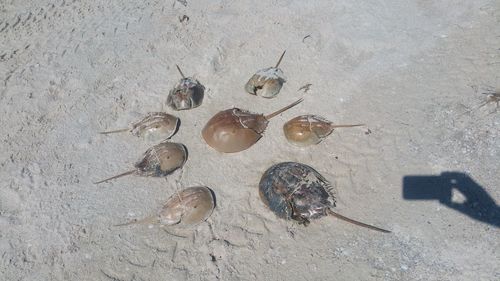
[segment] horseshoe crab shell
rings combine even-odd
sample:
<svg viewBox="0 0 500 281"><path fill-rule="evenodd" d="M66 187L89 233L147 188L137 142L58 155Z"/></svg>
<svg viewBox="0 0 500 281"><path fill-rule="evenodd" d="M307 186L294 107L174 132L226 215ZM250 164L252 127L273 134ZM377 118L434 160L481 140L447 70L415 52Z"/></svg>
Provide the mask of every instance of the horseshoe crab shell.
<svg viewBox="0 0 500 281"><path fill-rule="evenodd" d="M213 116L203 129L202 136L207 143L218 151L226 153L232 153L241 151L247 149L255 143L261 138L264 131L267 128L268 120L262 115L255 114L248 111L237 108L232 108L220 112Z"/></svg>
<svg viewBox="0 0 500 281"><path fill-rule="evenodd" d="M278 217L289 220L294 220L307 226L311 220L331 215L348 222L374 230L384 232L391 232L386 230L351 219L337 213L332 210L335 206L335 199L332 193L332 189L331 185L321 174L311 167L304 164L293 162L284 162L272 166L264 173L259 184L259 192L261 199Z"/></svg>
<svg viewBox="0 0 500 281"><path fill-rule="evenodd" d="M215 197L212 190L205 186L196 186L187 188L175 193L169 197L157 215L134 221L129 222L121 225L138 224L151 224L165 226L187 227L194 226L208 219L212 213L215 207Z"/></svg>
<svg viewBox="0 0 500 281"><path fill-rule="evenodd" d="M178 129L179 123L179 118L170 114L163 112L151 112L146 115L142 120L132 125L131 133L137 137L141 137L147 140L152 141L156 141L168 139L172 137Z"/></svg>
<svg viewBox="0 0 500 281"><path fill-rule="evenodd" d="M134 165L138 172L142 176L163 177L168 175L177 169L183 166L187 159L187 149L183 144L171 142L163 142L147 150L144 154L143 158Z"/></svg>
<svg viewBox="0 0 500 281"><path fill-rule="evenodd" d="M100 134L109 134L122 132L129 131L132 135L143 138L147 141L156 141L168 139L174 135L177 131L179 124L179 118L173 115L168 114L164 112L151 112L146 115L139 121L132 124L131 128L127 128L115 130L110 131L100 132Z"/></svg>
<svg viewBox="0 0 500 281"><path fill-rule="evenodd" d="M166 225L179 224L185 226L190 226L198 224L206 220L212 213L215 206L215 198L212 191L208 187L202 186L194 187L187 188L171 196L165 204L159 214L160 224L168 224Z"/></svg>
<svg viewBox="0 0 500 281"><path fill-rule="evenodd" d="M287 140L293 145L303 147L318 144L331 134L336 128L345 127L350 127L363 126L363 124L347 125L336 125L324 118L316 115L300 115L286 122L283 127L284 134Z"/></svg>
<svg viewBox="0 0 500 281"><path fill-rule="evenodd" d="M278 217L289 220L292 219L307 224L310 219L316 219L327 215L326 209L335 207L335 199L330 192L332 186L323 176L310 166L294 162L284 162L272 166L264 173L259 184L259 193L262 200Z"/></svg>
<svg viewBox="0 0 500 281"><path fill-rule="evenodd" d="M286 52L285 50L279 59L275 67L270 67L257 71L249 80L245 85L245 91L250 94L260 96L266 98L272 98L278 95L283 85L286 81L283 71L279 68L279 64L280 64Z"/></svg>
<svg viewBox="0 0 500 281"><path fill-rule="evenodd" d="M177 84L169 93L166 104L173 109L178 111L181 110L187 110L195 108L201 105L203 101L205 87L197 80L193 78L189 77L185 77L180 68L176 65L178 70L181 74L182 78Z"/></svg>
<svg viewBox="0 0 500 281"><path fill-rule="evenodd" d="M268 115L259 114L236 108L228 109L215 114L206 124L202 130L202 136L208 145L220 152L231 153L242 151L249 148L261 138L267 126L270 119L303 101L301 99L277 111Z"/></svg>
<svg viewBox="0 0 500 281"><path fill-rule="evenodd" d="M245 89L248 93L266 98L272 98L276 96L280 91L283 85L286 81L283 71L280 68L270 67L258 71L253 75L245 85Z"/></svg>
<svg viewBox="0 0 500 281"><path fill-rule="evenodd" d="M165 177L183 166L187 159L187 149L183 144L164 141L148 149L143 155L141 159L134 164L134 169L112 177L96 182L95 184L101 183L124 176L133 174L137 176L150 177Z"/></svg>

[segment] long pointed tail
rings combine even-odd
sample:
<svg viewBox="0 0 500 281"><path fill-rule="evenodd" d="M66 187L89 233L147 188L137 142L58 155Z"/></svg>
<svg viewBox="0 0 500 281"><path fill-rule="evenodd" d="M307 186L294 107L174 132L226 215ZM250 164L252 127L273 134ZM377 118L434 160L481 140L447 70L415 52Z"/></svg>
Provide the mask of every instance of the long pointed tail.
<svg viewBox="0 0 500 281"><path fill-rule="evenodd" d="M184 80L185 77L186 78L179 66L176 64L176 67L178 71Z"/></svg>
<svg viewBox="0 0 500 281"><path fill-rule="evenodd" d="M364 223L348 218L333 211L329 209L327 210L328 214L336 217L342 220L349 222L353 224L367 228L378 231L386 233L390 233L391 231L380 228L370 225Z"/></svg>
<svg viewBox="0 0 500 281"><path fill-rule="evenodd" d="M361 124L347 125L339 125L331 124L330 127L332 129L336 128L351 127L365 126L365 124Z"/></svg>
<svg viewBox="0 0 500 281"><path fill-rule="evenodd" d="M125 132L130 130L129 128L125 128L123 129L113 130L111 131L99 132L99 134L105 134L103 135L115 133Z"/></svg>
<svg viewBox="0 0 500 281"><path fill-rule="evenodd" d="M277 111L265 116L265 118L269 120L270 119L274 117L291 108L297 105L303 101L302 97L301 99L300 99L293 103Z"/></svg>
<svg viewBox="0 0 500 281"><path fill-rule="evenodd" d="M147 217L142 219L134 220L122 224L112 225L116 227L122 226L126 226L136 224L157 224L158 222L158 218L157 216L153 216L151 217Z"/></svg>
<svg viewBox="0 0 500 281"><path fill-rule="evenodd" d="M275 66L275 68L279 68L278 67L280 64L286 52L286 50L285 50L280 57L278 61Z"/></svg>
<svg viewBox="0 0 500 281"><path fill-rule="evenodd" d="M135 168L134 170L131 170L123 173L106 179L96 182L93 183L95 184L99 184L105 182L121 177L126 176L132 174L136 172Z"/></svg>

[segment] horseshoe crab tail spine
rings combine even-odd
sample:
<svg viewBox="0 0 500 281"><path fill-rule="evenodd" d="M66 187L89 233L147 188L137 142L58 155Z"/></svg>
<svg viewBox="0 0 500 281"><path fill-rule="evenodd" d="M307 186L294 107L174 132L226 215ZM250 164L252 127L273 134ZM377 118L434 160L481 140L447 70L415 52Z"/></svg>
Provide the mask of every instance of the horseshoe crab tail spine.
<svg viewBox="0 0 500 281"><path fill-rule="evenodd" d="M141 219L132 220L132 221L121 224L113 225L115 227L132 225L133 224L156 224L157 222L157 217L155 216L151 216L153 217L148 217Z"/></svg>
<svg viewBox="0 0 500 281"><path fill-rule="evenodd" d="M365 124L361 124L347 125L337 125L331 124L330 127L332 129L339 128L348 127L352 127L365 126Z"/></svg>
<svg viewBox="0 0 500 281"><path fill-rule="evenodd" d="M349 222L353 224L367 228L378 231L386 233L390 233L392 232L381 228L380 228L370 225L364 223L348 218L333 211L329 209L327 211L328 214L345 221Z"/></svg>
<svg viewBox="0 0 500 281"><path fill-rule="evenodd" d="M284 50L284 51L280 57L275 67L276 68L278 68L286 52L286 50Z"/></svg>
<svg viewBox="0 0 500 281"><path fill-rule="evenodd" d="M274 117L291 108L297 105L303 101L302 97L301 99L300 99L293 103L277 111L265 116L265 118L269 120L270 119Z"/></svg>
<svg viewBox="0 0 500 281"><path fill-rule="evenodd" d="M184 80L186 78L179 66L176 64L176 67L178 71Z"/></svg>
<svg viewBox="0 0 500 281"><path fill-rule="evenodd" d="M99 134L107 135L108 134L116 133L125 132L131 130L128 128L123 128L125 129L121 129L109 131L99 132Z"/></svg>
<svg viewBox="0 0 500 281"><path fill-rule="evenodd" d="M131 170L126 172L125 172L121 174L108 178L94 183L95 184L99 184L105 182L121 177L126 176L132 174L136 172L136 170Z"/></svg>

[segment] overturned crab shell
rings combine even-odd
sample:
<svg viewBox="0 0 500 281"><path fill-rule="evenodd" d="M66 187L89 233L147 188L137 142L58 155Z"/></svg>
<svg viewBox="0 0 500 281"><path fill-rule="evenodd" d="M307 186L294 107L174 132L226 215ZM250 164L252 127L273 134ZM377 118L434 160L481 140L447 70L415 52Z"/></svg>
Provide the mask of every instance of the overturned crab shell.
<svg viewBox="0 0 500 281"><path fill-rule="evenodd" d="M245 86L245 90L249 93L253 95L257 95L266 98L272 98L276 96L280 91L283 85L287 81L282 71L279 66L286 52L286 49L281 55L278 61L274 67L265 68L258 71L249 79Z"/></svg>
<svg viewBox="0 0 500 281"><path fill-rule="evenodd" d="M259 184L259 193L262 200L278 217L286 219L292 219L307 224L310 219L316 219L327 215L327 210L335 206L335 199L331 193L331 185L321 174L311 167L304 164L293 162L284 162L271 166L263 175Z"/></svg>
<svg viewBox="0 0 500 281"><path fill-rule="evenodd" d="M168 139L174 135L177 130L179 123L179 118L173 115L168 114L163 112L151 112L146 115L141 121L137 122L132 125L131 133L136 136L141 137L149 141L155 141Z"/></svg>
<svg viewBox="0 0 500 281"><path fill-rule="evenodd" d="M198 81L192 78L182 78L176 86L171 90L169 94L166 102L168 106L175 110L186 110L190 109L195 108L201 105L203 101L205 87Z"/></svg>
<svg viewBox="0 0 500 281"><path fill-rule="evenodd" d="M260 70L253 75L245 85L245 89L248 93L266 98L272 98L276 96L280 91L283 85L286 81L283 71L279 68L274 67L270 67L265 69Z"/></svg>
<svg viewBox="0 0 500 281"><path fill-rule="evenodd" d="M138 175L143 176L162 177L170 174L184 165L187 159L187 150L183 144L171 142L163 142L148 149L144 154L141 160L135 163L135 167Z"/></svg>
<svg viewBox="0 0 500 281"><path fill-rule="evenodd" d="M287 140L292 144L303 147L318 144L321 142L333 132L335 128L363 126L363 124L347 125L336 125L322 117L314 115L300 115L286 122L283 127L284 134Z"/></svg>

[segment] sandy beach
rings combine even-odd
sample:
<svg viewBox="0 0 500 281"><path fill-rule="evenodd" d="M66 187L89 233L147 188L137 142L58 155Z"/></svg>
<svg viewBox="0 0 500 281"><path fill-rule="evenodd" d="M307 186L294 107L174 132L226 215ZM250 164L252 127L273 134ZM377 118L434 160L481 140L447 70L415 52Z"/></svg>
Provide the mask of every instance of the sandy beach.
<svg viewBox="0 0 500 281"><path fill-rule="evenodd" d="M116 281L167 280L500 280L500 110L494 102L487 102L500 87L500 2L491 0L397 1L221 1L106 1L29 0L0 2L0 280L111 280ZM276 217L259 198L258 185L263 173L274 164L291 160L312 166L333 184L337 205L335 211L351 218L393 231L388 234L375 232L328 216L312 222L308 227ZM163 111L181 118L179 130L170 140L184 144L190 153L184 167L164 178L129 176L95 186L94 182L131 169L142 153L155 144L128 134L99 135L101 131L127 127L149 112ZM226 155L205 144L200 131L216 112L235 107L266 115L303 97L304 102L271 119L262 139L245 151ZM217 205L208 220L192 228L168 233L163 228L139 224L119 227L113 225L153 215L173 193L181 189L200 185L209 187L215 192ZM319 145L301 148L289 144L283 134L283 123L301 114L317 114L337 124L367 124L360 127L337 129ZM286 53L280 65L287 79L277 98L267 99L245 93L244 85L257 70L274 65L284 49ZM166 106L167 94L181 78L175 64L206 87L202 105L191 110L175 111Z"/></svg>

